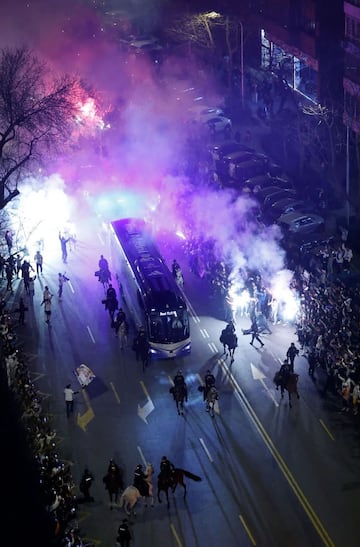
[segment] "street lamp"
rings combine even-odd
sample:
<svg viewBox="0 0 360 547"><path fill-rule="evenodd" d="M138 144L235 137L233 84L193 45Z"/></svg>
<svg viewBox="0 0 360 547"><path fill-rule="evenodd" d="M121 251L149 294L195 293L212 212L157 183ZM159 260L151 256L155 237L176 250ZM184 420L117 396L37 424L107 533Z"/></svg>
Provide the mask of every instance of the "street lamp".
<svg viewBox="0 0 360 547"><path fill-rule="evenodd" d="M245 95L244 86L244 34L243 23L239 19L240 35L240 65L241 87L241 94L242 106L244 109L244 99ZM223 17L220 13L214 11L210 11L205 14L204 13L205 19L215 19Z"/></svg>
<svg viewBox="0 0 360 547"><path fill-rule="evenodd" d="M241 82L241 90L242 108L244 108L244 39L243 24L240 20L239 22L240 28L240 46L241 50L240 55L240 62Z"/></svg>

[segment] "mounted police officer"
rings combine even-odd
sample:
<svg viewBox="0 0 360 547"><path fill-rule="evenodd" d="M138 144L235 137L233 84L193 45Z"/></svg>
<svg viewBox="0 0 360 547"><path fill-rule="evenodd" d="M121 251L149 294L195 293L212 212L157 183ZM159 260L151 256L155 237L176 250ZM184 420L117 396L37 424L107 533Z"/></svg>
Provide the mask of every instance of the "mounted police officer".
<svg viewBox="0 0 360 547"><path fill-rule="evenodd" d="M280 368L279 373L282 389L284 389L287 384L288 381L291 373L291 368L289 363L287 359L286 358Z"/></svg>
<svg viewBox="0 0 360 547"><path fill-rule="evenodd" d="M188 394L187 387L184 376L183 375L182 370L178 370L178 371L173 380L174 384L174 385L171 392L172 392L175 400L176 400L176 393L181 394L182 397L183 395L186 401L187 401Z"/></svg>
<svg viewBox="0 0 360 547"><path fill-rule="evenodd" d="M160 467L160 475L165 479L172 479L175 469L175 468L172 462L170 462L166 456L163 456L161 460Z"/></svg>
<svg viewBox="0 0 360 547"><path fill-rule="evenodd" d="M133 486L138 489L141 495L144 496L148 496L149 492L148 491L148 486L146 482L146 476L143 470L143 467L140 463L136 468L134 473Z"/></svg>

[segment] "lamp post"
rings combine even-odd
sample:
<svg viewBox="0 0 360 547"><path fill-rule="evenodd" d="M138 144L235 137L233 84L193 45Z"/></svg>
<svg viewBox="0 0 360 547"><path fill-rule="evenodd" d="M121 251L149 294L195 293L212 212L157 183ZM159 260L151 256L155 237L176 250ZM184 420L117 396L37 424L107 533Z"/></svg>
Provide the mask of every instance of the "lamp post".
<svg viewBox="0 0 360 547"><path fill-rule="evenodd" d="M241 90L242 108L244 108L244 39L243 24L240 20L239 22L240 28L240 50L241 48L240 57L240 63L241 83Z"/></svg>
<svg viewBox="0 0 360 547"><path fill-rule="evenodd" d="M240 34L240 65L241 87L241 94L242 106L244 109L244 99L245 95L244 84L244 30L242 21L239 20ZM207 22L208 19L217 19L223 17L219 12L211 11L204 14L205 21Z"/></svg>

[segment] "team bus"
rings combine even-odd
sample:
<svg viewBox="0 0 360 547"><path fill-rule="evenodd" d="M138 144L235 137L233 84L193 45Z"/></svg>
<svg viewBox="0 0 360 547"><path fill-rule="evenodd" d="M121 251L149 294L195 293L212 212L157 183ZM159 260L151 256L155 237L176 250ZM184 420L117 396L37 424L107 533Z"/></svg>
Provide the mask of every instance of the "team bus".
<svg viewBox="0 0 360 547"><path fill-rule="evenodd" d="M152 356L156 358L170 358L189 354L191 349L189 314L183 294L174 279L155 244L149 228L143 220L126 218L111 222L111 252L112 268L118 282L120 295L124 302L136 325L142 325L146 330Z"/></svg>

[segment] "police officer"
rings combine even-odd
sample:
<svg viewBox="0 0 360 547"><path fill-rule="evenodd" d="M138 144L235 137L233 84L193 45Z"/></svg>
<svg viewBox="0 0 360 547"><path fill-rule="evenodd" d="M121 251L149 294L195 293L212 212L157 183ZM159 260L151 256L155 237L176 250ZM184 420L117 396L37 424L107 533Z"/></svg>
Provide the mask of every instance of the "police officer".
<svg viewBox="0 0 360 547"><path fill-rule="evenodd" d="M160 467L160 474L161 474L166 478L171 477L174 472L175 468L173 464L168 460L166 456L163 456L161 460Z"/></svg>
<svg viewBox="0 0 360 547"><path fill-rule="evenodd" d="M116 539L117 543L120 547L128 547L130 546L131 536L130 531L128 525L128 521L125 517L120 525L118 529L118 534Z"/></svg>
<svg viewBox="0 0 360 547"><path fill-rule="evenodd" d="M146 496L148 494L148 490L147 485L145 480L146 476L143 471L143 467L140 463L136 468L134 473L133 486L138 489L140 493L142 496Z"/></svg>
<svg viewBox="0 0 360 547"><path fill-rule="evenodd" d="M80 491L83 495L84 497L83 501L86 502L93 502L94 498L90 495L90 488L94 479L94 477L86 467L84 471L85 472L83 472L79 487Z"/></svg>
<svg viewBox="0 0 360 547"><path fill-rule="evenodd" d="M291 371L291 369L287 359L285 359L279 370L279 374L281 381L283 387L285 387L288 381Z"/></svg>

